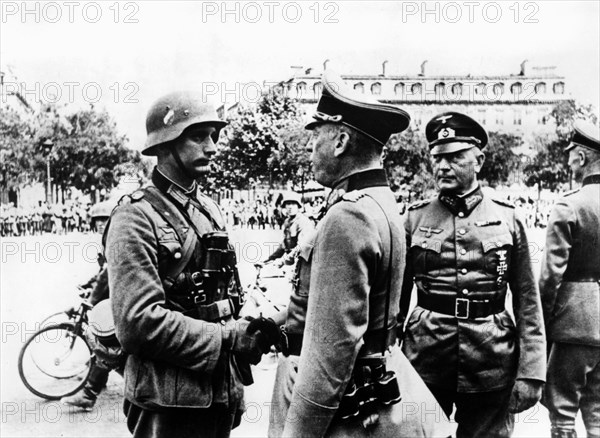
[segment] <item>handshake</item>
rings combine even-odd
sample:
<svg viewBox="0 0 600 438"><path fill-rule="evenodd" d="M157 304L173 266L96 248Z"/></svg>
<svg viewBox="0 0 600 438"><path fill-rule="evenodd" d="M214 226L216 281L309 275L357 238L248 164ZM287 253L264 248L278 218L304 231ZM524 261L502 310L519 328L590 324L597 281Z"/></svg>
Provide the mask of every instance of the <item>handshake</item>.
<svg viewBox="0 0 600 438"><path fill-rule="evenodd" d="M271 346L280 346L281 342L281 333L280 329L273 319L261 317L255 318L248 317L233 321L225 326L223 332L223 343L225 347L245 362L255 365L260 362L262 355L270 351Z"/></svg>

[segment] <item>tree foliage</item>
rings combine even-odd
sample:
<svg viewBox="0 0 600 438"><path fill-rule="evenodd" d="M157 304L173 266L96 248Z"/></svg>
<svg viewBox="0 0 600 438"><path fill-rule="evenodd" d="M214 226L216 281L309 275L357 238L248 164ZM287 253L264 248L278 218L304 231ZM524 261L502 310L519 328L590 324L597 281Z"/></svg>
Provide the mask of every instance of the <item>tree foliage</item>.
<svg viewBox="0 0 600 438"><path fill-rule="evenodd" d="M502 184L507 183L512 172L516 170L519 164L519 156L515 154L514 149L522 145L523 141L521 137L515 134L499 132L490 132L488 144L483 151L485 154L485 161L483 166L479 175L479 179L484 180L492 187Z"/></svg>
<svg viewBox="0 0 600 438"><path fill-rule="evenodd" d="M274 91L263 96L257 105L244 108L233 114L228 120L230 124L225 131L216 160L220 170L214 178L214 185L243 189L257 185L280 186L290 181L296 185L307 177L308 154L304 150L309 135L303 128L302 113L298 102L280 93Z"/></svg>
<svg viewBox="0 0 600 438"><path fill-rule="evenodd" d="M568 156L564 152L565 147L569 144L573 129L574 120L581 119L597 124L597 118L591 105L585 106L579 104L572 100L568 100L557 104L549 114L556 125L555 134L539 136L535 139L534 148L536 152L530 161L524 166L525 184L530 187L537 185L539 193L542 189L557 190L569 180Z"/></svg>
<svg viewBox="0 0 600 438"><path fill-rule="evenodd" d="M30 154L31 146L30 130L26 119L20 113L9 107L4 108L0 108L0 190L4 191L16 189L23 184L31 182L34 178L31 174L31 158Z"/></svg>
<svg viewBox="0 0 600 438"><path fill-rule="evenodd" d="M122 176L146 171L139 152L127 149L127 137L119 134L115 123L106 111L99 111L91 107L66 114L65 108L52 104L43 104L32 115L24 116L10 108L0 109L0 151L1 157L0 168L1 188L4 190L18 187L25 183L46 180L46 164L49 157L53 183L63 190L73 186L87 194L94 189L103 189L110 190L118 184ZM48 157L42 146L44 140L51 140L54 144Z"/></svg>
<svg viewBox="0 0 600 438"><path fill-rule="evenodd" d="M386 145L384 164L391 187L393 191L414 192L418 198L425 198L434 187L429 149L425 136L419 131L411 126L405 131L400 134L393 134Z"/></svg>

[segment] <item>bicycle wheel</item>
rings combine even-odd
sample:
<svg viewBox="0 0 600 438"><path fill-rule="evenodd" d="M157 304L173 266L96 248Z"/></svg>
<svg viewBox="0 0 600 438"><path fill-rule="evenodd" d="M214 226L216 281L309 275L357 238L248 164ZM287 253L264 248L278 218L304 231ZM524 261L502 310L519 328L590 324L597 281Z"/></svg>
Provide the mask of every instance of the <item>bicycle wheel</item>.
<svg viewBox="0 0 600 438"><path fill-rule="evenodd" d="M84 336L80 333L75 332L75 325L68 323L60 323L43 328L29 338L20 351L18 363L20 377L27 389L37 396L50 400L55 400L75 393L84 386L89 376L94 359L93 354Z"/></svg>
<svg viewBox="0 0 600 438"><path fill-rule="evenodd" d="M40 322L40 329L52 325L56 325L62 323L68 323L70 319L69 313L68 315L66 311L61 311L52 314Z"/></svg>

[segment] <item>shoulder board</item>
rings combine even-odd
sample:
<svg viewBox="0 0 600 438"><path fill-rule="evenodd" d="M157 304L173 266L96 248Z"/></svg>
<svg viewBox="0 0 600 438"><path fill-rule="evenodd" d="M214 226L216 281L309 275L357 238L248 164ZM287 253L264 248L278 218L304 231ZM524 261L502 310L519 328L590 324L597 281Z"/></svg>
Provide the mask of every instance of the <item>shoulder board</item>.
<svg viewBox="0 0 600 438"><path fill-rule="evenodd" d="M411 204L408 208L408 210L414 210L423 207L431 202L431 199L428 199L419 201L416 202Z"/></svg>
<svg viewBox="0 0 600 438"><path fill-rule="evenodd" d="M352 202L356 202L367 194L363 192L358 190L353 190L353 191L345 193L342 197L343 200L346 201Z"/></svg>
<svg viewBox="0 0 600 438"><path fill-rule="evenodd" d="M515 204L507 200L503 199L491 198L494 202L503 206L511 208L516 208Z"/></svg>
<svg viewBox="0 0 600 438"><path fill-rule="evenodd" d="M123 195L119 200L117 205L121 206L122 205L126 205L138 201L144 197L144 191L142 190L138 190L130 194Z"/></svg>
<svg viewBox="0 0 600 438"><path fill-rule="evenodd" d="M563 194L563 197L566 197L574 194L579 192L580 190L580 188L576 188L578 189L575 189L568 191Z"/></svg>

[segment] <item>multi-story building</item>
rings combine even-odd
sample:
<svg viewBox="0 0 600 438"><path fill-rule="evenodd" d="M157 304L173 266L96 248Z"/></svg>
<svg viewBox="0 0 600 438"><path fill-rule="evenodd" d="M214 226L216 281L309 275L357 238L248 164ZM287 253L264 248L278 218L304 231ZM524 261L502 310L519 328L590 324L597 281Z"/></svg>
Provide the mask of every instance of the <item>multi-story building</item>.
<svg viewBox="0 0 600 438"><path fill-rule="evenodd" d="M481 123L490 131L510 132L523 135L546 133L552 132L555 128L548 117L551 110L559 102L571 99L566 89L565 78L555 73L555 67L530 67L528 61L521 63L519 74L503 74L479 76L471 75L427 75L427 60L421 64L420 74L391 75L386 72L387 61L384 61L380 75L342 75L343 79L359 93L369 94L380 101L399 105L410 113L415 127L423 129L428 120L440 112L452 110L466 113ZM322 73L311 68L293 67L294 73L291 78L279 84L289 96L297 98L305 105L311 106L316 103L321 92L320 77ZM324 70L327 65L327 61L323 65Z"/></svg>

